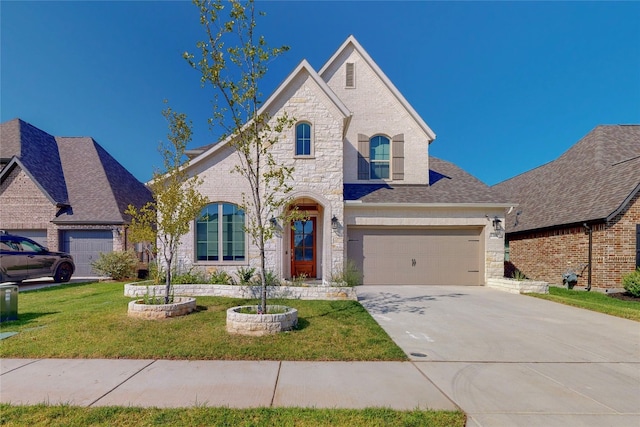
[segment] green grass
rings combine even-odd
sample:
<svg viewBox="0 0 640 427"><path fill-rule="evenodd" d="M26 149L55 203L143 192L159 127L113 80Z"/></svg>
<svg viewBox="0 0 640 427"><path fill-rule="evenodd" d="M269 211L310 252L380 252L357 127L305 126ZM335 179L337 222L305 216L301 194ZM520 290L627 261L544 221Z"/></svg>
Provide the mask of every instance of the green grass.
<svg viewBox="0 0 640 427"><path fill-rule="evenodd" d="M290 332L261 337L230 335L225 330L226 310L232 306L258 304L257 300L211 297L197 297L197 311L186 316L162 320L146 320L127 317L127 303L132 299L123 296L123 283L87 283L66 285L21 293L18 298L18 320L0 323L0 332L16 331L20 333L2 341L0 357L37 358L118 358L224 360L327 360L358 361L406 360L406 356L359 303L355 301L331 301L269 300L270 304L287 305L297 308L299 317L298 328Z"/></svg>
<svg viewBox="0 0 640 427"><path fill-rule="evenodd" d="M610 297L605 294L597 292L587 292L579 290L572 290L556 287L549 287L549 294L527 294L535 297L598 312L636 321L640 321L640 303L632 301L625 301Z"/></svg>
<svg viewBox="0 0 640 427"><path fill-rule="evenodd" d="M244 410L240 409L200 407L181 409L137 408L110 407L86 408L61 405L53 406L40 405L34 406L15 406L0 404L0 426L44 426L48 427L63 426L102 426L109 427L132 426L138 427L149 426L280 426L294 426L298 427L319 426L387 427L404 426L463 427L466 419L464 413L457 411L399 411L381 408L359 410L337 409L263 408Z"/></svg>

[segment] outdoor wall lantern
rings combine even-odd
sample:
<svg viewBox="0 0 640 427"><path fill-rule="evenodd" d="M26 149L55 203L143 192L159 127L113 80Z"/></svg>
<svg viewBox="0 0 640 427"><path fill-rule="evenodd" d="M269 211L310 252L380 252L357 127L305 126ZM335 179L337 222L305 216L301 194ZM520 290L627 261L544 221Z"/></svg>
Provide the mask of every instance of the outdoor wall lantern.
<svg viewBox="0 0 640 427"><path fill-rule="evenodd" d="M492 222L493 222L493 226L495 231L500 231L502 230L501 223L502 221L496 216L495 216Z"/></svg>
<svg viewBox="0 0 640 427"><path fill-rule="evenodd" d="M270 222L272 227L274 227L274 228L278 226L278 223L276 218L275 217L271 217Z"/></svg>
<svg viewBox="0 0 640 427"><path fill-rule="evenodd" d="M333 230L337 230L339 226L339 222L337 217L334 215L331 219L331 226Z"/></svg>

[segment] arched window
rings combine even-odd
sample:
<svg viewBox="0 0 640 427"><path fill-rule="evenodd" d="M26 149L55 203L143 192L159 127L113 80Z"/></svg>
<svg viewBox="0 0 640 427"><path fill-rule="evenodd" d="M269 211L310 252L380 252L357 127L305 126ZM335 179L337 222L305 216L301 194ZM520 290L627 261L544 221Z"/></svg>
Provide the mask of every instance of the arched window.
<svg viewBox="0 0 640 427"><path fill-rule="evenodd" d="M310 123L302 122L296 125L296 137L295 156L311 156L312 154L311 127Z"/></svg>
<svg viewBox="0 0 640 427"><path fill-rule="evenodd" d="M245 222L245 212L235 205L226 203L214 203L206 206L196 220L196 261L244 261L246 257L246 241L244 228Z"/></svg>
<svg viewBox="0 0 640 427"><path fill-rule="evenodd" d="M370 141L370 179L388 179L390 175L390 140L383 136L379 135L371 138Z"/></svg>

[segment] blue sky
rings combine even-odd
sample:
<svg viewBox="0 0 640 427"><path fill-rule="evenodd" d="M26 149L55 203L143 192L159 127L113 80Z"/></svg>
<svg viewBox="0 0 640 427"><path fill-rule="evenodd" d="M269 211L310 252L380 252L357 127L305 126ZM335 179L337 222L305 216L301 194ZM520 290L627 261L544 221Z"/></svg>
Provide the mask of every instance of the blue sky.
<svg viewBox="0 0 640 427"><path fill-rule="evenodd" d="M353 35L437 135L429 154L452 162L491 185L555 159L597 125L640 123L640 2L470 2L258 1L258 8L268 14L258 20L258 30L271 46L288 45L292 49L273 63L261 89L268 96L303 58L319 70L348 36ZM174 110L185 112L194 124L193 148L216 141L206 122L213 97L209 90L200 88L199 75L180 57L183 51L194 51L201 34L196 8L188 1L100 2L14 2L0 1L0 118L2 122L18 117L55 136L91 136L143 182L162 161L157 153L158 142L166 139L167 125L161 114L164 98Z"/></svg>

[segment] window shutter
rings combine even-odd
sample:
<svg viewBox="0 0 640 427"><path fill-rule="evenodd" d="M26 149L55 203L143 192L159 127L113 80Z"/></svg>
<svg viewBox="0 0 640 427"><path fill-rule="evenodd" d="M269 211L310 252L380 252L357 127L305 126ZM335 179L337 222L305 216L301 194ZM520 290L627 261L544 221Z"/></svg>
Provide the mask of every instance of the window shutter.
<svg viewBox="0 0 640 427"><path fill-rule="evenodd" d="M370 151L369 138L367 135L362 134L358 134L358 180L369 180L370 167L369 164Z"/></svg>
<svg viewBox="0 0 640 427"><path fill-rule="evenodd" d="M404 134L397 134L392 139L392 156L393 161L392 166L392 180L404 180Z"/></svg>
<svg viewBox="0 0 640 427"><path fill-rule="evenodd" d="M354 67L354 63L346 63L346 80L345 85L347 88L351 88L355 87L355 78Z"/></svg>

